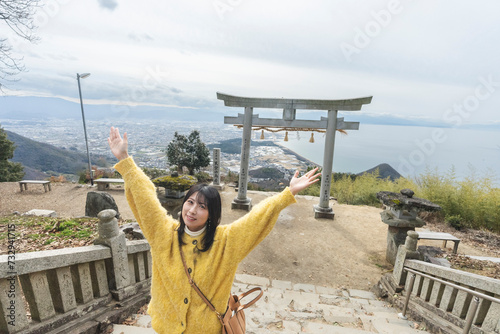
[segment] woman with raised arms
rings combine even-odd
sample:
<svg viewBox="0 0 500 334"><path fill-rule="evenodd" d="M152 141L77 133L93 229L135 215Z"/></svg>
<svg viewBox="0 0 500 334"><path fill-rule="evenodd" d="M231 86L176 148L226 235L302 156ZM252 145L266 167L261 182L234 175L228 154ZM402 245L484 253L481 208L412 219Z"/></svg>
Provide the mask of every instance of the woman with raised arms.
<svg viewBox="0 0 500 334"><path fill-rule="evenodd" d="M111 127L108 142L113 154L119 161L114 167L124 178L126 197L135 217L150 245L153 262L152 271L151 301L147 310L151 317L153 329L160 334L183 333L220 333L222 329L218 318L191 286L186 275L180 251L182 249L189 272L193 280L219 313L225 312L238 265L272 230L282 210L296 201L294 195L319 180L316 168L300 177L298 171L293 176L288 187L280 193L262 201L243 217L228 225L220 225L221 215L221 199L217 190L205 184L194 185L184 197L181 214L178 221L169 216L158 200L154 185L128 154L128 138L126 133L121 136L118 128Z"/></svg>

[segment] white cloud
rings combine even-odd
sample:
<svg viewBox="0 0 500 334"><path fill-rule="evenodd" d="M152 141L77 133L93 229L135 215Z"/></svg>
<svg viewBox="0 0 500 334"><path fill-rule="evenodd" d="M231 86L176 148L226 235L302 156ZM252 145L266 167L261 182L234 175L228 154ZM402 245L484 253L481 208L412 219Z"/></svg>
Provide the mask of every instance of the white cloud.
<svg viewBox="0 0 500 334"><path fill-rule="evenodd" d="M388 24L379 23L380 31L348 62L340 48L341 43L353 43L357 33L378 22L374 17L389 8L391 1L304 1L272 2L262 0L224 2L232 6L221 18L212 1L158 2L152 0L120 2L100 0L96 2L66 1L46 15L48 19L39 31L41 42L33 46L20 42L14 45L25 57L25 63L30 72L23 74L13 88L75 98L77 93L74 79L77 72L89 72L93 75L85 81L85 93L91 100L130 101L140 95L142 104L181 105L187 102L220 105L215 99L215 91L222 91L241 96L286 97L333 99L374 95L373 103L362 110L380 114L387 113L408 118L428 117L440 119L445 110L474 90L479 77L492 76L500 81L500 69L498 65L500 29L496 19L500 4L489 0L476 7L463 0L450 4L445 1L421 2L400 0L400 12L392 14ZM482 104L470 121L486 122L498 119L495 109L500 97L499 91ZM153 81L151 71L160 73ZM99 10L104 7L112 10Z"/></svg>

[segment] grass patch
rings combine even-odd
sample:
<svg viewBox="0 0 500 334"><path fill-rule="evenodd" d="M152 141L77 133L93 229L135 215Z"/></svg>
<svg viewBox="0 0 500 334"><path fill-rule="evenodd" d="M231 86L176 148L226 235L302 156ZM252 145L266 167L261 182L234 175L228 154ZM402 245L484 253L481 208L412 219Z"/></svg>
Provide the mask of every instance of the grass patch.
<svg viewBox="0 0 500 334"><path fill-rule="evenodd" d="M98 235L98 218L77 218L69 219L46 217L11 216L9 217L1 217L2 226L14 225L14 236L16 244L22 244L23 249L17 252L26 252L43 250L57 248L83 246L92 244ZM3 241L0 245L0 254L6 254L7 250L7 244ZM8 234L7 228L0 230L0 240L7 238Z"/></svg>

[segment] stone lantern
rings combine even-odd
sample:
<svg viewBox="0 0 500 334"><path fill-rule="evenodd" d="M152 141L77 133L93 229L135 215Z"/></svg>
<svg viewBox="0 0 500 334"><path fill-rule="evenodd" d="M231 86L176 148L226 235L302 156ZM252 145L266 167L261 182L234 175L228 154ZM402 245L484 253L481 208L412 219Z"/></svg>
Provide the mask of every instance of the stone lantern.
<svg viewBox="0 0 500 334"><path fill-rule="evenodd" d="M407 231L415 231L415 228L424 226L425 222L421 219L417 217L418 213L424 211L433 212L441 210L440 206L425 199L413 197L414 193L411 189L403 189L398 193L383 191L377 193L377 198L385 205L385 209L381 214L382 222L388 225L387 243L386 260L394 265L399 245L403 245L407 236Z"/></svg>

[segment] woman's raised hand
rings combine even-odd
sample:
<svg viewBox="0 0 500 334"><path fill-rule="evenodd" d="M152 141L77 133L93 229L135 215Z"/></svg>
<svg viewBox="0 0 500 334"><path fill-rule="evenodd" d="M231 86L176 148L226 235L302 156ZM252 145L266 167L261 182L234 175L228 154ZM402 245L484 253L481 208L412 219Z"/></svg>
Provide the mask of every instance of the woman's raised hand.
<svg viewBox="0 0 500 334"><path fill-rule="evenodd" d="M118 128L111 127L110 134L108 139L108 143L114 156L120 161L128 157L128 137L126 131L123 135L123 139L120 135Z"/></svg>
<svg viewBox="0 0 500 334"><path fill-rule="evenodd" d="M289 188L293 195L295 195L308 187L312 184L316 183L319 179L318 177L322 174L320 173L316 173L318 169L319 168L316 168L304 174L303 176L299 177L299 171L296 171L290 182L289 187Z"/></svg>

